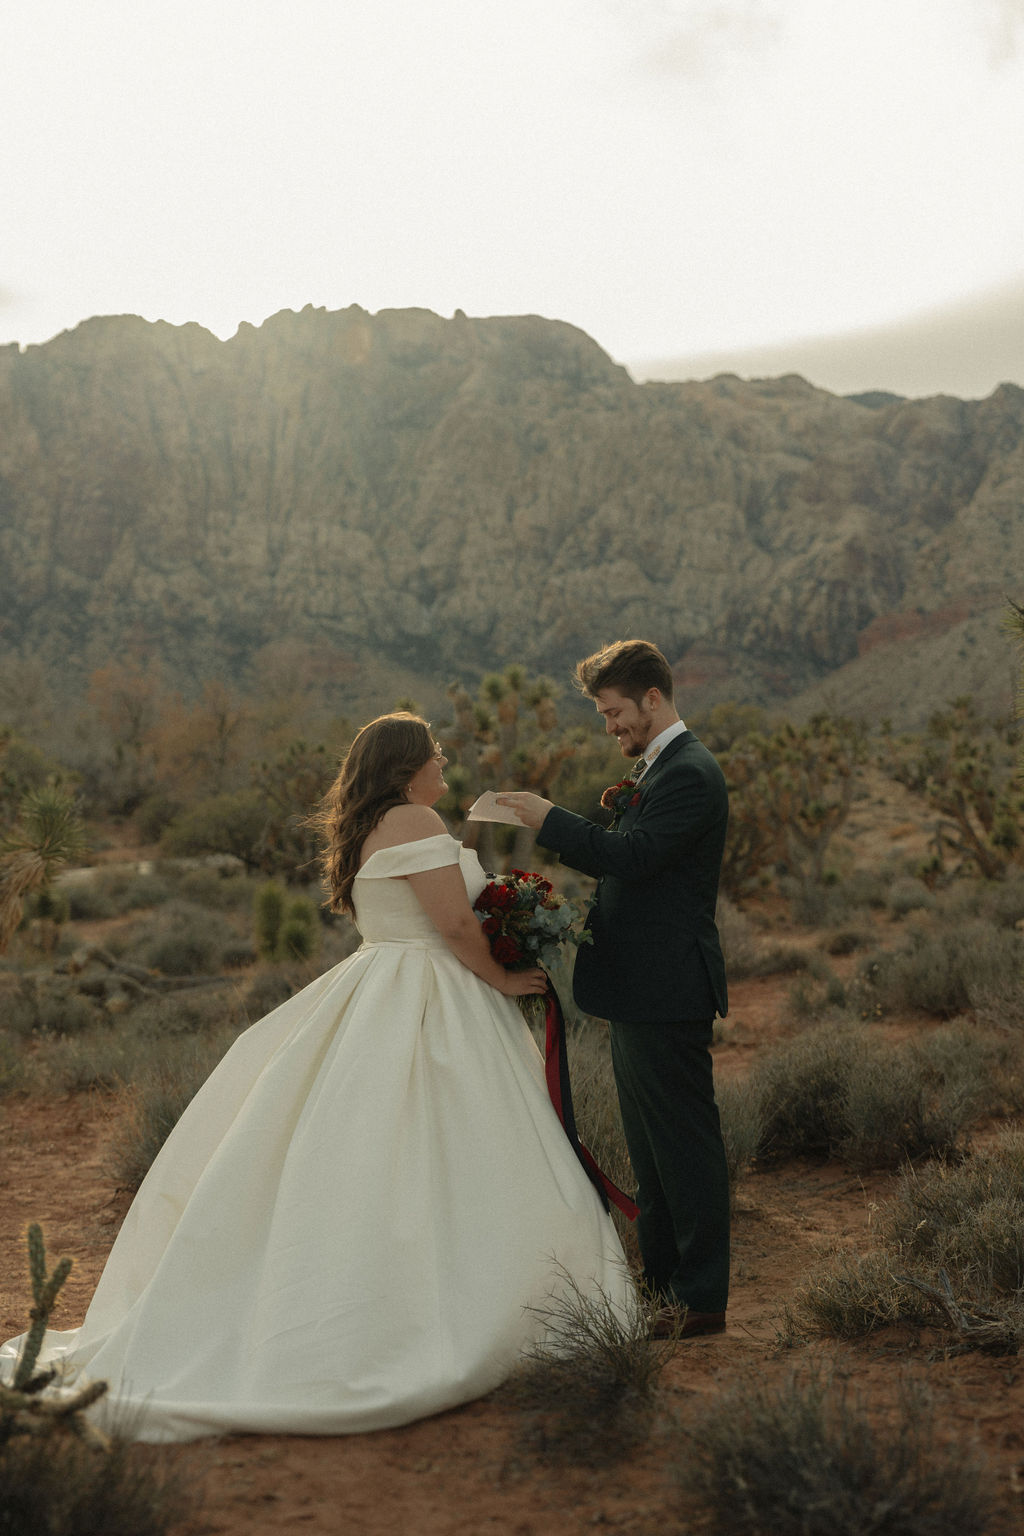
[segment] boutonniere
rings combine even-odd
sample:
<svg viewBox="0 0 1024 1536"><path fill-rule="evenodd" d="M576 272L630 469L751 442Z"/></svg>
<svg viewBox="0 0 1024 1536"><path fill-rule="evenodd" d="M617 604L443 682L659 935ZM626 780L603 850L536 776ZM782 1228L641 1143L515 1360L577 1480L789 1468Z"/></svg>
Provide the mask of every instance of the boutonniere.
<svg viewBox="0 0 1024 1536"><path fill-rule="evenodd" d="M613 812L612 829L626 810L637 805L641 798L642 790L633 779L627 778L605 789L601 796L600 805Z"/></svg>

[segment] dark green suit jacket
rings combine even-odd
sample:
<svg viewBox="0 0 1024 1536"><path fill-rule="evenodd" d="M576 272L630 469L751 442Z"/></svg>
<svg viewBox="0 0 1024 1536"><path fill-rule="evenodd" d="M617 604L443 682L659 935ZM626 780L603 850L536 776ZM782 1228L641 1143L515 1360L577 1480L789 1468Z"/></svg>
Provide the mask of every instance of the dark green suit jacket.
<svg viewBox="0 0 1024 1536"><path fill-rule="evenodd" d="M622 1023L704 1019L728 1012L725 968L715 921L719 877L728 816L728 797L724 777L714 757L689 729L669 742L638 784L639 802L625 811L616 830L608 830L557 806L549 812L537 836L541 845L557 852L563 864L598 879L596 899L587 922L594 941L578 948L574 974L574 997L579 1006L592 1015Z"/></svg>

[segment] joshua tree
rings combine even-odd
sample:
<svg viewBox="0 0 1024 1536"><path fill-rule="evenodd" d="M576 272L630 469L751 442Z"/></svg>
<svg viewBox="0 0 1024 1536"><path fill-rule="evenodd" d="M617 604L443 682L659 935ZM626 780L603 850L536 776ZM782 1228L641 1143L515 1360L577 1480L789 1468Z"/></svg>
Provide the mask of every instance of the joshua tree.
<svg viewBox="0 0 1024 1536"><path fill-rule="evenodd" d="M50 784L28 792L22 799L16 821L0 838L0 952L4 951L21 921L26 896L46 887L59 867L80 855L85 845L84 827L71 797L57 785Z"/></svg>

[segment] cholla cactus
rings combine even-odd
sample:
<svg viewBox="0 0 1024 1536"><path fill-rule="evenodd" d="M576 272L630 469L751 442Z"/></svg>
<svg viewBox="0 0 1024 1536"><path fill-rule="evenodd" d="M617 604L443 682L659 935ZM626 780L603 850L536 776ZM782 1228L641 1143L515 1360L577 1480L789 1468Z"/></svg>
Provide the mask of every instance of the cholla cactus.
<svg viewBox="0 0 1024 1536"><path fill-rule="evenodd" d="M43 1434L62 1427L90 1443L105 1448L109 1447L108 1437L84 1417L84 1410L105 1394L108 1384L103 1381L89 1383L77 1391L46 1397L43 1390L55 1380L56 1372L52 1369L36 1372L39 1353L57 1297L71 1270L72 1260L63 1258L48 1276L43 1236L39 1224L32 1224L28 1231L29 1260L34 1302L31 1312L31 1326L25 1337L10 1387L0 1383L0 1424L7 1433Z"/></svg>

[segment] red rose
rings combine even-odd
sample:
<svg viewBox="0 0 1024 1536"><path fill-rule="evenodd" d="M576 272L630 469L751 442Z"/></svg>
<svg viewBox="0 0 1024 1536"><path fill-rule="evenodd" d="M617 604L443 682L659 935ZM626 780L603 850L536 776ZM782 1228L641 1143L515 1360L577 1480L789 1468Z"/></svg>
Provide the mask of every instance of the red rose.
<svg viewBox="0 0 1024 1536"><path fill-rule="evenodd" d="M522 950L515 940L507 936L501 936L495 940L492 946L492 953L495 960L503 966L510 966L520 961L523 957Z"/></svg>
<svg viewBox="0 0 1024 1536"><path fill-rule="evenodd" d="M604 809L614 810L616 797L634 781L625 779L603 790L600 803Z"/></svg>
<svg viewBox="0 0 1024 1536"><path fill-rule="evenodd" d="M486 886L474 903L476 909L482 911L508 912L515 904L515 895L507 886L493 882Z"/></svg>
<svg viewBox="0 0 1024 1536"><path fill-rule="evenodd" d="M500 932L500 920L495 916L491 915L484 920L482 924L482 931L489 936L491 936Z"/></svg>

